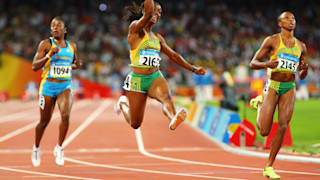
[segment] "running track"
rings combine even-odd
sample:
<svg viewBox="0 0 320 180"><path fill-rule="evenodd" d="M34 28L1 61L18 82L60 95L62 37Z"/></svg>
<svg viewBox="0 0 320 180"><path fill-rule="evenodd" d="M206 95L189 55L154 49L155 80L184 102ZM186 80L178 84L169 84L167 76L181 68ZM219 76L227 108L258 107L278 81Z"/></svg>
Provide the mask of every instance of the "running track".
<svg viewBox="0 0 320 180"><path fill-rule="evenodd" d="M64 167L56 166L53 155L53 149L57 142L60 117L56 109L50 124L47 128L41 143L41 153L42 161L40 167L34 168L31 163L30 155L34 140L34 127L39 119L39 110L36 101L28 102L11 101L0 104L0 179L37 179L114 179L118 180L125 179L136 180L149 179L174 180L197 179L218 179L231 180L250 179L254 180L265 179L262 175L262 169L265 165L267 159L232 154L225 151L213 142L187 124L182 124L176 131L170 131L168 127L169 122L162 114L159 105L152 103L148 104L141 130L133 131L121 116L117 116L113 111L114 100L86 100L76 101L73 106L68 134L64 144L66 160ZM276 169L284 179L314 180L320 178L320 164L290 162L277 160L275 164Z"/></svg>

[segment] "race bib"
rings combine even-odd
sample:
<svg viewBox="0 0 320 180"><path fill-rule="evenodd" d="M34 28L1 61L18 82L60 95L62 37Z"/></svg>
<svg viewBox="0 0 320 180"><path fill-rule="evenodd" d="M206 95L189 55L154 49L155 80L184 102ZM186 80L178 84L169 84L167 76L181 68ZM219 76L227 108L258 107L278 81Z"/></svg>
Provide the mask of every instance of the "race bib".
<svg viewBox="0 0 320 180"><path fill-rule="evenodd" d="M71 76L71 66L62 66L52 65L50 69L50 76L54 78L70 78Z"/></svg>
<svg viewBox="0 0 320 180"><path fill-rule="evenodd" d="M140 54L139 65L145 66L149 66L158 67L160 66L160 60L161 60L160 56L160 52L156 50L150 49L142 49L141 51L140 49Z"/></svg>
<svg viewBox="0 0 320 180"><path fill-rule="evenodd" d="M299 58L295 56L289 54L283 53L279 53L278 57L279 63L277 67L278 72L279 71L283 71L296 72L299 64Z"/></svg>

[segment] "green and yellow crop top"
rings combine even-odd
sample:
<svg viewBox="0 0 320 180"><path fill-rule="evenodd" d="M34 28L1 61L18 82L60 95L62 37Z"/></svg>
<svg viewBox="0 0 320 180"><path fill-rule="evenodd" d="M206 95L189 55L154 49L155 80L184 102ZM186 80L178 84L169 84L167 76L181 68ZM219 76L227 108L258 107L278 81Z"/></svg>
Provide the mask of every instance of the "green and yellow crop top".
<svg viewBox="0 0 320 180"><path fill-rule="evenodd" d="M277 59L280 61L279 62L278 66L274 69L272 69L272 72L281 72L296 73L300 61L300 57L302 52L299 47L298 44L296 37L295 39L295 43L294 47L290 48L286 47L283 42L282 39L281 35L279 33L280 43L278 48L275 52L270 58L271 60L275 60Z"/></svg>
<svg viewBox="0 0 320 180"><path fill-rule="evenodd" d="M130 66L137 67L146 68L159 67L161 58L160 55L160 50L161 48L159 40L152 32L154 39L151 39L148 35L148 33L144 31L145 35L144 37L139 44L136 49L132 50L130 50L130 58L131 62Z"/></svg>

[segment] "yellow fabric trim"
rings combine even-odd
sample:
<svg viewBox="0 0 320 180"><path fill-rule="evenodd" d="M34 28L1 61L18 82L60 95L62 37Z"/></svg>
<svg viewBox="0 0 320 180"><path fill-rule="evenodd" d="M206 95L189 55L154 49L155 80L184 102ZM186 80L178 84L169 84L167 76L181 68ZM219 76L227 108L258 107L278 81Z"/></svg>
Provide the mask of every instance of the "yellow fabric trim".
<svg viewBox="0 0 320 180"><path fill-rule="evenodd" d="M278 34L279 38L279 42L280 40L279 46L273 55L271 55L270 59L273 60L277 59L278 53L279 55L279 50L286 47L285 46L283 43L282 38L280 34L281 33Z"/></svg>
<svg viewBox="0 0 320 180"><path fill-rule="evenodd" d="M69 60L73 60L69 57L59 56L55 56L56 59L60 59Z"/></svg>
<svg viewBox="0 0 320 180"><path fill-rule="evenodd" d="M46 82L46 78L45 78L41 80L39 91L39 95L41 95L43 88L44 83Z"/></svg>
<svg viewBox="0 0 320 180"><path fill-rule="evenodd" d="M47 78L48 77L48 73L50 68L51 57L46 63L44 67L45 67L45 68L42 74L41 78ZM53 42L51 45L51 47L48 53L46 54L50 54L51 50L56 47Z"/></svg>
<svg viewBox="0 0 320 180"><path fill-rule="evenodd" d="M133 61L140 49L141 44L144 44L142 43L149 39L148 35L146 32L145 35L143 39L142 39L138 45L134 50L130 50L130 56L131 64L134 64Z"/></svg>
<svg viewBox="0 0 320 180"><path fill-rule="evenodd" d="M74 48L73 47L69 41L68 43L70 48L74 56L75 56Z"/></svg>

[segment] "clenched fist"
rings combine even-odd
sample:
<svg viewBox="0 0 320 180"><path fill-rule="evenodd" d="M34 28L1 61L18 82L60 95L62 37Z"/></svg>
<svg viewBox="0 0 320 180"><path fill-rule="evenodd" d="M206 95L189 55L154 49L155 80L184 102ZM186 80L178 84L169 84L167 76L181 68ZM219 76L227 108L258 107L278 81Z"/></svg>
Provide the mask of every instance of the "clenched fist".
<svg viewBox="0 0 320 180"><path fill-rule="evenodd" d="M204 75L206 72L204 68L202 67L195 67L194 65L194 70L192 71L196 74L200 75Z"/></svg>
<svg viewBox="0 0 320 180"><path fill-rule="evenodd" d="M54 48L50 50L52 51L49 52L49 56L52 57L59 52L60 49L57 47Z"/></svg>
<svg viewBox="0 0 320 180"><path fill-rule="evenodd" d="M267 67L273 69L277 67L279 63L279 61L277 60L270 60L272 61L268 61L266 64Z"/></svg>

